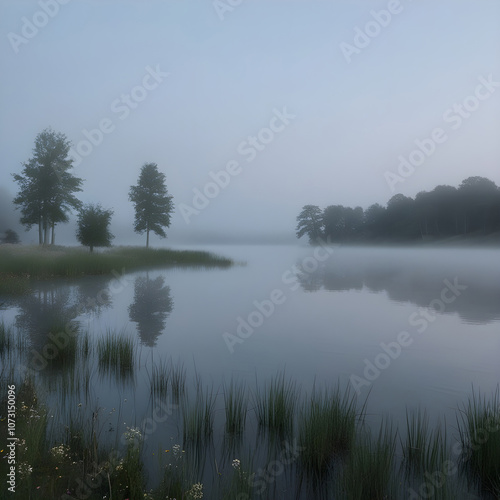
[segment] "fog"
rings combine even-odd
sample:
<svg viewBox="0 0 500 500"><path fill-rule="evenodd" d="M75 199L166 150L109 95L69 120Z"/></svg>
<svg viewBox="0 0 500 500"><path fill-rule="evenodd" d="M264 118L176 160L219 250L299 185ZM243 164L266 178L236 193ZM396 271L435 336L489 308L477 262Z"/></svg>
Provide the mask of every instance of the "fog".
<svg viewBox="0 0 500 500"><path fill-rule="evenodd" d="M82 202L98 202L114 211L111 230L115 235L114 244L142 244L144 238L132 233L133 207L128 200L129 187L136 183L142 164L154 161L165 175L175 208L167 241L152 235L151 244L223 242L228 243L295 242L296 218L304 204L363 206L386 202L397 192L413 197L440 184L457 185L468 176L485 176L500 186L500 116L499 3L494 1L386 2L253 1L249 2L82 1L43 0L0 3L0 55L2 62L0 141L2 156L0 176L0 231L13 227L27 244L37 240L36 227L26 234L16 222L19 218L10 201L18 189L10 174L21 172L22 164L30 158L36 135L49 126L73 142L74 175L84 178ZM56 243L76 244L74 213L68 224L56 226Z"/></svg>

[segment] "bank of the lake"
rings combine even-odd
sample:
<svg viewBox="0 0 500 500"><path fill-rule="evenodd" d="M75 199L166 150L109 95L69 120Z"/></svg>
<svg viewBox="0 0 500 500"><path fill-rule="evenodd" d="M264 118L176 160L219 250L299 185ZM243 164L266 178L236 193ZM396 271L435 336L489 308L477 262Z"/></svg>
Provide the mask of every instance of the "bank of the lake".
<svg viewBox="0 0 500 500"><path fill-rule="evenodd" d="M195 250L174 250L166 248L116 247L105 251L89 253L88 249L80 247L44 246L0 245L0 293L20 293L28 288L30 279L43 279L57 277L76 277L88 275L99 275L114 274L149 268L164 268L178 266L195 266L224 268L233 265L233 260L208 252Z"/></svg>

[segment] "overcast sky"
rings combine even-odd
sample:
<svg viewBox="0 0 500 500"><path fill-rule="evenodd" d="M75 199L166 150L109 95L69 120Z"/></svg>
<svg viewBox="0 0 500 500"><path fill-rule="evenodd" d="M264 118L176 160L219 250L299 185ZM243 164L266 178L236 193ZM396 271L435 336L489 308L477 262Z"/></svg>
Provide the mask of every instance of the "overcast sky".
<svg viewBox="0 0 500 500"><path fill-rule="evenodd" d="M144 242L132 233L133 208L127 196L144 162L155 162L164 174L176 208L166 243L193 238L240 236L294 236L297 215L304 204L367 206L376 202L384 203L398 191L410 197L441 184L457 185L469 175L485 176L500 184L500 2L496 0L385 1L201 0L178 1L0 0L0 52L2 73L0 97L1 205L0 223L10 218L11 205L6 202L18 189L11 177L31 155L36 135L48 126L67 135L74 147L75 174L84 179L83 202L99 202L115 211L112 230L117 236L115 244ZM65 242L74 243L74 225L56 229ZM218 180L226 187L216 187L210 175L225 170ZM411 159L417 166L401 170L400 162ZM206 191L213 198L204 201L192 190ZM23 235L25 241L36 241L36 230ZM165 243L153 236L152 245Z"/></svg>

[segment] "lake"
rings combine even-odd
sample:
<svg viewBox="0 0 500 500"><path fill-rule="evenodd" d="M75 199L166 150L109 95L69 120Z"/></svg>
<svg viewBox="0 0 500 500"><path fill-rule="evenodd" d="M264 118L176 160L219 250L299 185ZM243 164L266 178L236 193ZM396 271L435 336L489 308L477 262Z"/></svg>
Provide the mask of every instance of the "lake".
<svg viewBox="0 0 500 500"><path fill-rule="evenodd" d="M0 312L6 325L16 325L32 344L31 365L47 389L47 399L55 414L67 416L86 406L87 417L98 410L104 415L102 425L108 436L119 436L121 424L140 427L153 411L150 391L151 361L161 358L184 364L188 384L193 384L196 375L204 386L213 385L215 392L232 379L249 385L263 384L282 370L307 393L315 386L349 386L366 405L367 423L376 428L383 418L391 418L396 425L404 425L406 409L425 408L432 422L455 422L456 409L465 403L474 388L489 396L500 382L500 252L496 249L464 248L348 247L254 246L203 246L205 250L233 258L238 264L228 269L200 268L139 271L115 278L102 276L40 282L29 296L8 301ZM134 337L139 363L130 379L101 375L95 367L88 373L91 391L69 390L62 397L55 372L44 368L42 357L37 362L32 351L43 352L45 322L54 316L67 321L74 320L97 341L107 331L121 331ZM178 421L170 417L151 425L144 453L146 465L155 471L157 459L152 456L182 440ZM215 409L215 440L222 434L224 401L218 396ZM250 424L249 434L256 431L255 424Z"/></svg>

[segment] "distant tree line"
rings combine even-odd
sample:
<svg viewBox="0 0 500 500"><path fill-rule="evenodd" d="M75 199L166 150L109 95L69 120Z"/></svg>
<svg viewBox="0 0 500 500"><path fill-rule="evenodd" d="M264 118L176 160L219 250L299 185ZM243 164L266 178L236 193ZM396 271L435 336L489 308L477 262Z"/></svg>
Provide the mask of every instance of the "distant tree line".
<svg viewBox="0 0 500 500"><path fill-rule="evenodd" d="M500 188L492 181L486 178L475 176L463 180L458 188L447 185L439 185L429 192L425 191L420 192L413 198L398 193L388 201L386 207L375 203L365 210L358 206L354 208L337 205L331 205L322 210L317 205L305 205L297 218L296 234L298 238L307 235L311 244L323 239L335 242L379 241L405 241L446 238L461 235L480 234L485 235L500 231Z"/></svg>
<svg viewBox="0 0 500 500"><path fill-rule="evenodd" d="M68 222L70 212L76 209L78 216L77 240L92 251L94 247L110 246L113 237L109 229L113 210L102 208L100 204L83 204L73 193L81 192L83 180L72 175L73 160L68 156L71 144L64 134L46 129L36 136L32 157L24 163L22 172L13 174L14 179L18 184L19 190L13 202L21 212L20 222L29 230L32 226L38 225L39 245L55 244L55 228L57 224ZM164 174L158 171L156 163L145 163L141 169L137 185L130 187L129 200L133 202L135 210L134 231L140 234L146 233L146 246L149 247L149 234L151 230L161 237L167 237L163 227L170 227L170 214L173 210L172 196L168 195ZM7 232L3 242L18 242L17 236Z"/></svg>

